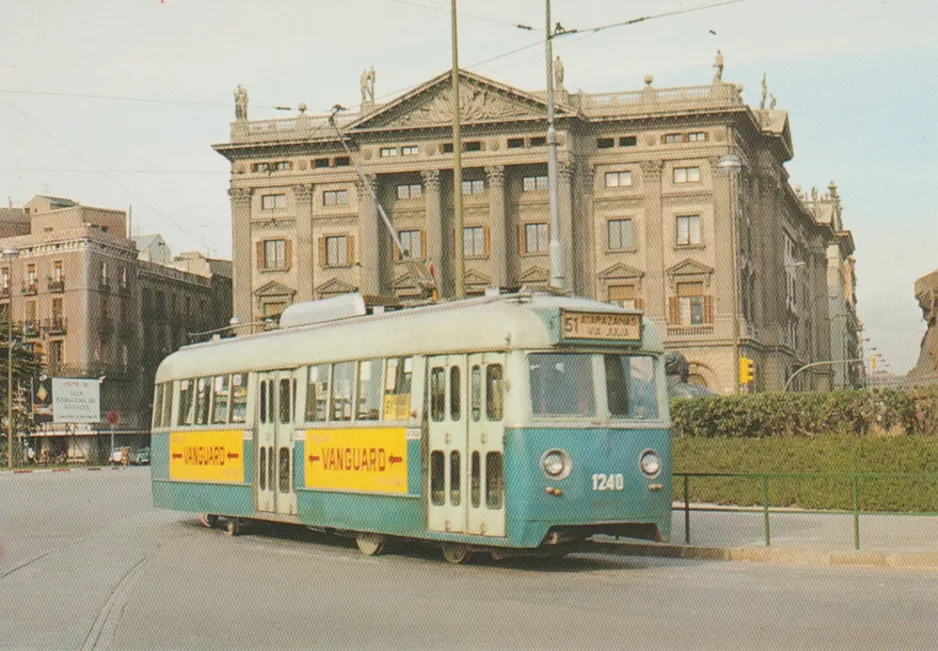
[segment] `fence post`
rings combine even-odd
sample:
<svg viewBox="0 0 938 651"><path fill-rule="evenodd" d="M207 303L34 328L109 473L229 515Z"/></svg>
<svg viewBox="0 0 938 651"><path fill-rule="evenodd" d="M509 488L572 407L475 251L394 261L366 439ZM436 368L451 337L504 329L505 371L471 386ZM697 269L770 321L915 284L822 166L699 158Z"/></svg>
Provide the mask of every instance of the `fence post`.
<svg viewBox="0 0 938 651"><path fill-rule="evenodd" d="M771 542L769 516L769 494L768 487L769 477L764 475L763 478L763 490L764 512L764 530L766 546L770 546Z"/></svg>
<svg viewBox="0 0 938 651"><path fill-rule="evenodd" d="M855 550L860 550L859 517L859 498L858 475L854 474L852 479L853 507L853 514L854 536Z"/></svg>
<svg viewBox="0 0 938 651"><path fill-rule="evenodd" d="M689 476L685 475L684 478L684 503L685 525L685 543L690 544L690 526L689 503Z"/></svg>

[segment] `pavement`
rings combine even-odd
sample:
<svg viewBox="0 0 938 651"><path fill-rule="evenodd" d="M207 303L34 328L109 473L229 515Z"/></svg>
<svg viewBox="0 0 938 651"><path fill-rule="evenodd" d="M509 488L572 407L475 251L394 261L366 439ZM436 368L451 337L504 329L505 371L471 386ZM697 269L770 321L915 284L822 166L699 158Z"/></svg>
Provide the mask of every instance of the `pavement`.
<svg viewBox="0 0 938 651"><path fill-rule="evenodd" d="M690 508L688 537L683 504L674 504L671 537L669 543L647 543L601 538L589 548L605 553L690 559L740 561L801 565L864 566L938 570L938 516L863 514L859 516L859 549L855 548L854 516L849 513L805 513L782 510L769 512L769 540L765 536L765 519L761 509L733 511L714 505L692 504Z"/></svg>

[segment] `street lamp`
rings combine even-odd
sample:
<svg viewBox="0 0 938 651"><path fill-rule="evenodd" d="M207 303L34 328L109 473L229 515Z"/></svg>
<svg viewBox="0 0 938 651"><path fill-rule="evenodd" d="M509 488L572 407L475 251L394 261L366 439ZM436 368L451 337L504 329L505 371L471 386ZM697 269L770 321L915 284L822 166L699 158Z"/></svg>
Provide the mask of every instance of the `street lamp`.
<svg viewBox="0 0 938 651"><path fill-rule="evenodd" d="M19 250L12 246L8 246L2 252L2 258L11 261L8 277L9 299L7 314L8 328L8 353L7 357L8 373L7 383L8 399L7 443L8 466L12 470L14 466L13 455L13 384L12 380L13 374L12 370L13 364L13 329L12 325L13 319L13 262L19 255Z"/></svg>
<svg viewBox="0 0 938 651"><path fill-rule="evenodd" d="M739 289L740 275L738 251L737 217L736 213L737 203L731 194L729 202L731 234L733 276L733 328L734 382L733 393L740 393L740 360L739 341L740 337L739 318ZM743 168L743 160L737 153L730 153L721 157L714 166L717 170L734 178Z"/></svg>

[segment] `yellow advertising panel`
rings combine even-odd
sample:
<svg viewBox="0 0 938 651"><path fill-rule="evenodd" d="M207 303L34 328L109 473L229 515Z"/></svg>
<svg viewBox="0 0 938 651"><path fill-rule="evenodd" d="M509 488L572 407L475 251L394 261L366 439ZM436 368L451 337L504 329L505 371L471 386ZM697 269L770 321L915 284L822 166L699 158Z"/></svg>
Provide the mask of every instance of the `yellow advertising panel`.
<svg viewBox="0 0 938 651"><path fill-rule="evenodd" d="M169 470L170 478L175 480L244 483L243 430L226 430L224 431L203 431L171 432L169 449L170 457Z"/></svg>
<svg viewBox="0 0 938 651"><path fill-rule="evenodd" d="M305 441L305 482L307 488L388 493L407 493L407 451L406 430L402 428L369 428L365 429L349 429L307 430Z"/></svg>

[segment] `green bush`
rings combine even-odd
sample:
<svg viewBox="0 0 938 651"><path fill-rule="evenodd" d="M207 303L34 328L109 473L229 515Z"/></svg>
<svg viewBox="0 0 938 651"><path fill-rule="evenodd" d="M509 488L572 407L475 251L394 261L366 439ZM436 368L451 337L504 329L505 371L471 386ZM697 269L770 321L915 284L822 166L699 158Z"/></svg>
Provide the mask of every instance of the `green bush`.
<svg viewBox="0 0 938 651"><path fill-rule="evenodd" d="M726 473L931 473L929 478L879 477L863 477L859 479L860 507L865 512L938 512L938 437L913 436L861 437L851 434L834 434L812 438L787 436L770 438L686 437L674 439L674 472ZM812 509L852 509L852 479L833 477L773 479L769 483L770 506ZM762 505L764 489L760 478L690 478L690 500L697 503L729 504L744 506ZM683 501L683 479L677 476L674 481L674 499Z"/></svg>

